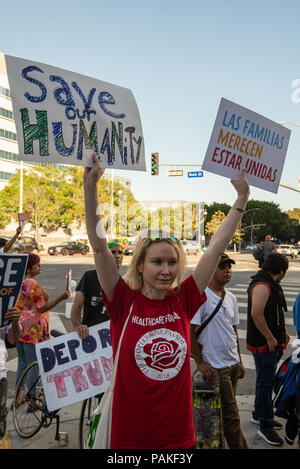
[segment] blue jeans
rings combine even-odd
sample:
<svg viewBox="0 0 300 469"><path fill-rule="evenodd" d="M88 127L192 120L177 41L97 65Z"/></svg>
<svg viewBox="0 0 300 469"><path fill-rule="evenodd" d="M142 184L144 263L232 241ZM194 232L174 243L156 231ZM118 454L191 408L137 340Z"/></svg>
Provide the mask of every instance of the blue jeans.
<svg viewBox="0 0 300 469"><path fill-rule="evenodd" d="M21 376L26 367L31 363L37 360L35 349L35 344L27 343L19 341L16 345L18 356L18 365L16 374L15 389ZM29 389L30 389L37 377L39 372L38 367L34 367L31 373L27 373L28 379L27 385Z"/></svg>
<svg viewBox="0 0 300 469"><path fill-rule="evenodd" d="M273 383L275 378L277 365L283 353L282 349L276 348L274 352L258 353L259 352L253 354L256 370L256 380L255 401L254 405L253 418L259 420L260 430L265 431L269 431L274 429L274 416L272 398L271 400Z"/></svg>

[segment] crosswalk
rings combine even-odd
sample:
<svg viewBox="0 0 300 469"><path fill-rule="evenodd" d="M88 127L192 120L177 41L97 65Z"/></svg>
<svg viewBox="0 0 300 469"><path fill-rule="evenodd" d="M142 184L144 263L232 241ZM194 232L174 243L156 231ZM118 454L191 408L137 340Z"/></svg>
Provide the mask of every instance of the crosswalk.
<svg viewBox="0 0 300 469"><path fill-rule="evenodd" d="M242 361L246 370L255 370L254 362L252 354L246 349L247 316L247 292L248 284L244 283L240 283L233 286L228 285L226 288L232 292L236 297L238 302L240 323L238 327L238 332ZM282 287L286 298L288 310L285 316L285 321L290 337L290 342L284 355L285 357L291 354L293 349L291 345L296 336L296 329L293 322L293 305L297 295L300 291L300 283L290 282L286 280L281 282Z"/></svg>
<svg viewBox="0 0 300 469"><path fill-rule="evenodd" d="M226 288L232 292L236 297L238 302L240 323L238 329L239 340L242 360L245 368L249 370L255 370L252 354L246 349L247 310L247 292L248 284L244 283L239 283L232 286L228 285ZM285 352L285 356L293 351L291 344L296 336L296 330L293 321L293 314L292 310L295 299L300 290L300 283L294 283L286 281L282 281L281 285L284 291L287 303L288 309L285 320L291 339L287 351ZM63 321L64 315L61 313L52 312L50 315L50 329L57 329L64 333L69 332L73 329L67 331ZM17 368L17 358L13 358L7 361L8 371L15 372Z"/></svg>

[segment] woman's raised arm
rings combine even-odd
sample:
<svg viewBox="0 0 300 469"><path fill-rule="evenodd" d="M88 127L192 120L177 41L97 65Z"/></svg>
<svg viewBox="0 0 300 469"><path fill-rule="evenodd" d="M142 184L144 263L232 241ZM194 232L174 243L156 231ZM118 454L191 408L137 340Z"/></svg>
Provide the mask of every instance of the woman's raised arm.
<svg viewBox="0 0 300 469"><path fill-rule="evenodd" d="M248 200L250 192L247 180L247 174L246 170L243 170L240 180L230 180L237 192L237 198L224 221L213 236L205 253L201 257L193 274L194 279L201 293L205 290L218 264L220 257L225 250L228 244L231 240L240 222Z"/></svg>
<svg viewBox="0 0 300 469"><path fill-rule="evenodd" d="M86 224L88 237L92 248L99 282L108 299L111 300L114 290L119 278L119 273L111 251L108 247L103 222L99 208L98 193L97 184L104 172L104 170L100 163L96 154L93 154L93 167L86 167L84 173L84 186L85 206Z"/></svg>

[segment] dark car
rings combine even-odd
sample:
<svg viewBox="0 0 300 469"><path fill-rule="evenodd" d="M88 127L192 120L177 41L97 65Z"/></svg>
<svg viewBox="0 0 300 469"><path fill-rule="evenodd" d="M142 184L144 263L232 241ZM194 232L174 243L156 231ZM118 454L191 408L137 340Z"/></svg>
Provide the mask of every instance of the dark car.
<svg viewBox="0 0 300 469"><path fill-rule="evenodd" d="M51 255L56 255L60 254L65 255L72 255L78 253L85 255L89 252L89 246L79 242L65 242L58 245L49 247L47 252Z"/></svg>
<svg viewBox="0 0 300 469"><path fill-rule="evenodd" d="M15 253L15 254L27 252L37 253L39 252L39 248L38 244L35 239L35 238L31 237L23 236L25 237L18 238L15 242L12 247L9 251L11 253ZM10 241L11 237L6 236L2 236L0 237L6 240L6 242Z"/></svg>

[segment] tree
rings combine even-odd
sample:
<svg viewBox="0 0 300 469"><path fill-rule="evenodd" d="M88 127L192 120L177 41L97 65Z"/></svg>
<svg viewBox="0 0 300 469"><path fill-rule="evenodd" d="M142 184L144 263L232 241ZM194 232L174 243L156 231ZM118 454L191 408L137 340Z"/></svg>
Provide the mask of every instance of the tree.
<svg viewBox="0 0 300 469"><path fill-rule="evenodd" d="M256 208L260 209L252 212L245 213L242 218L243 226L250 226L253 220L253 225L264 225L254 229L254 242L259 242L264 240L266 235L271 235L275 241L283 241L290 240L292 233L291 225L287 214L281 211L279 205L273 202L269 202L250 199L245 210ZM250 230L245 230L245 240L250 241Z"/></svg>
<svg viewBox="0 0 300 469"><path fill-rule="evenodd" d="M23 211L31 211L31 222L35 229L37 239L39 239L39 233L42 227L46 232L55 231L60 228L70 235L72 226L80 227L85 220L83 186L83 168L78 166L72 166L62 169L55 168L51 165L33 166L25 170L23 176ZM19 211L19 202L20 172L18 171L0 193L0 205L7 215L17 220L17 215ZM99 199L104 208L103 214L106 219L106 228L108 228L111 217L111 199L112 191L111 182L104 177L100 179L98 185ZM124 187L118 182L114 180L113 189L113 207L118 208L120 201L120 191L126 200L126 211L136 202L130 189ZM114 221L118 229L120 215ZM134 217L134 213L129 215L129 221ZM0 214L0 228L1 226L1 212Z"/></svg>
<svg viewBox="0 0 300 469"><path fill-rule="evenodd" d="M210 221L207 221L205 227L205 234L211 237L215 233L226 217L226 215L221 210L217 210L213 215Z"/></svg>

